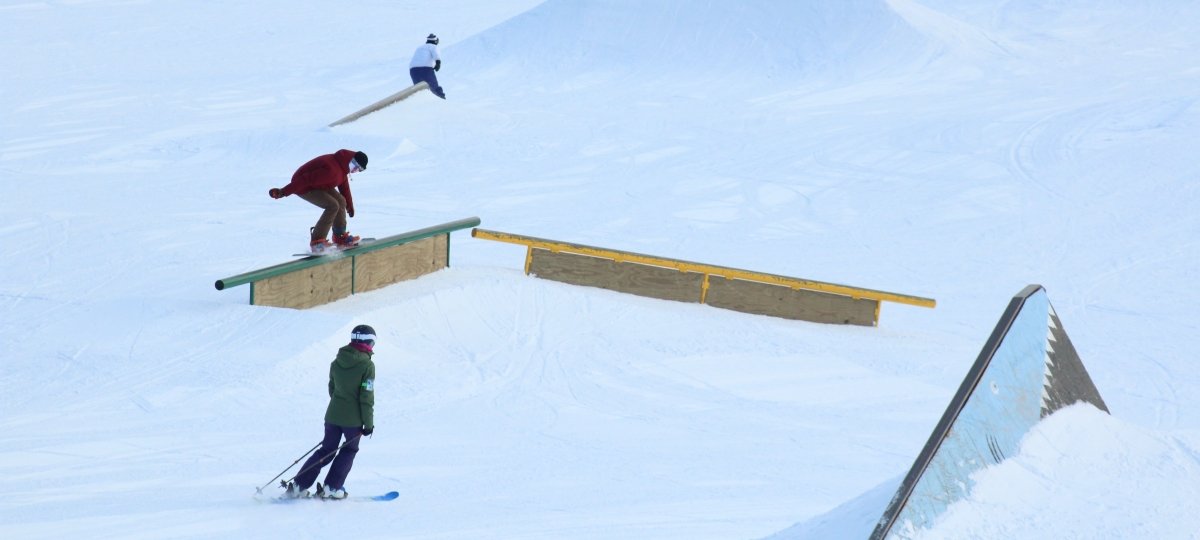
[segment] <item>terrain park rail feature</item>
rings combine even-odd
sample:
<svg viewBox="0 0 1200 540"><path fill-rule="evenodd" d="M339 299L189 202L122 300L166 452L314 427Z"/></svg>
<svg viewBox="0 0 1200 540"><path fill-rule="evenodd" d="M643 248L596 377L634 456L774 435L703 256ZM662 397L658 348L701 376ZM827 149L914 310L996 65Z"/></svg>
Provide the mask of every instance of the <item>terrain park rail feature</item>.
<svg viewBox="0 0 1200 540"><path fill-rule="evenodd" d="M476 226L481 222L478 217L471 217L379 239L357 247L346 249L335 255L309 257L220 279L215 282L215 289L220 290L244 284L250 284L250 304L303 309L331 302L358 293L376 289L433 272L449 266L451 232Z"/></svg>
<svg viewBox="0 0 1200 540"><path fill-rule="evenodd" d="M953 504L967 498L974 487L973 474L1017 454L1022 440L1036 424L1060 409L1078 403L1087 403L1107 413L1108 408L1090 377L1042 286L1033 283L1013 297L932 433L879 520L868 540L908 540L931 528L939 517Z"/></svg>
<svg viewBox="0 0 1200 540"><path fill-rule="evenodd" d="M428 83L421 81L390 96L389 96L332 123L327 127L333 127L352 122L366 115L380 110L405 99L413 95L422 90L428 89Z"/></svg>
<svg viewBox="0 0 1200 540"><path fill-rule="evenodd" d="M472 237L526 246L525 274L577 285L590 286L661 299L707 304L716 307L749 313L822 323L877 326L881 302L886 301L931 308L937 304L933 299L746 270L480 229L472 229Z"/></svg>

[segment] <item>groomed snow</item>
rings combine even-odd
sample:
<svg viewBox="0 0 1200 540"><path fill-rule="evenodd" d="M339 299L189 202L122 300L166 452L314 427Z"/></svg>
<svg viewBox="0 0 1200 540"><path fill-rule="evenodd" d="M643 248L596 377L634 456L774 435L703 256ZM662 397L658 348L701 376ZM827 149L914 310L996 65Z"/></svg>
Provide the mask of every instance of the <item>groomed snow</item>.
<svg viewBox="0 0 1200 540"><path fill-rule="evenodd" d="M1057 413L1028 434L1018 454L977 474L975 492L915 538L1200 539L1200 385L1195 352L1200 346L1200 218L1199 105L1200 6L1169 0L845 0L709 2L682 0L210 1L44 0L0 4L0 229L6 236L0 258L0 538L708 538L865 539L1012 296L1031 283L1042 284L1112 414L1081 405ZM524 276L522 248L452 234L451 269L308 311L249 306L246 286L215 292L214 280L282 262L304 246L317 210L296 198L267 198L303 161L342 148L364 150L371 165L354 179L354 233L379 237L478 215L484 228L935 298L935 310L887 303L876 328L810 324L572 286ZM329 360L360 322L378 330L376 435L364 443L346 487L352 494L402 493L391 503L278 505L256 503L253 492L319 440ZM344 127L325 125L406 86L409 55L430 31L441 35L446 102L424 93Z"/></svg>

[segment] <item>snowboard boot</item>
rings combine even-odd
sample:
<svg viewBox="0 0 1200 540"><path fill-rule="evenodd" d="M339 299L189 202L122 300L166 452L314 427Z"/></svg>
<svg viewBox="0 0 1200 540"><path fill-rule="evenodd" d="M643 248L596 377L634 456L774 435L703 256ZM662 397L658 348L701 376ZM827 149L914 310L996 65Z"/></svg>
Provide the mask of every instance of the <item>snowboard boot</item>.
<svg viewBox="0 0 1200 540"><path fill-rule="evenodd" d="M310 251L314 254L320 254L336 250L337 246L326 239L322 238L323 239L312 240L310 243Z"/></svg>
<svg viewBox="0 0 1200 540"><path fill-rule="evenodd" d="M360 237L352 235L347 231L342 233L334 233L333 238L337 247L343 249L356 246L360 243Z"/></svg>

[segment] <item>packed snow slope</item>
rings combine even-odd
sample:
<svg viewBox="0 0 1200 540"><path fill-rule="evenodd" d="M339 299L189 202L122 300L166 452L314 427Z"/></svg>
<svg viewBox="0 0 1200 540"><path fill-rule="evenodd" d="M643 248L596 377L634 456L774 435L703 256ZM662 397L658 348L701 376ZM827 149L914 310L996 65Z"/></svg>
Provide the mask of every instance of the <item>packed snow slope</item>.
<svg viewBox="0 0 1200 540"><path fill-rule="evenodd" d="M979 0L634 1L630 0L262 1L17 0L0 5L0 231L6 233L0 268L0 538L864 538L919 451L1011 296L1030 283L1042 283L1112 414L1081 406L1063 410L1029 433L1018 455L977 475L975 492L919 538L1199 538L1191 502L1200 499L1199 289L1200 165L1191 156L1200 141L1198 5L1177 1ZM354 178L354 234L383 237L473 215L497 230L936 298L936 310L885 304L877 329L809 324L564 285L524 276L521 248L452 235L451 269L307 311L248 306L246 287L215 292L213 280L282 262L304 247L317 210L300 200L267 198L307 159L342 148L364 150L371 164ZM255 502L253 493L320 439L329 360L360 322L378 329L376 435L365 441L347 485L352 494L402 493L391 503L278 505ZM408 85L408 57L430 31L441 35L446 102L424 93L336 130L325 125Z"/></svg>

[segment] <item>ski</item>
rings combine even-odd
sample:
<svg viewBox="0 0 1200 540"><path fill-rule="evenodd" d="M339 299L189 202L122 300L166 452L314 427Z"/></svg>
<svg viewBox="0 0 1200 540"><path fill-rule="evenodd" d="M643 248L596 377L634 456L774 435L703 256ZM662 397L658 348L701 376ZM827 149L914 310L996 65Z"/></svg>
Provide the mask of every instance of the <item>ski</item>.
<svg viewBox="0 0 1200 540"><path fill-rule="evenodd" d="M397 499L399 495L398 491L391 491L380 495L364 496L356 496L352 495L342 499L330 499L316 496L291 498L282 496L272 497L259 500L275 504L288 504L306 501L317 501L334 503L339 502L378 502L391 501Z"/></svg>

